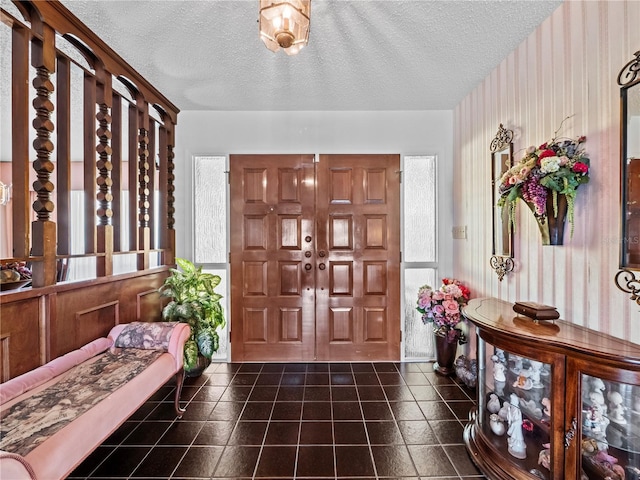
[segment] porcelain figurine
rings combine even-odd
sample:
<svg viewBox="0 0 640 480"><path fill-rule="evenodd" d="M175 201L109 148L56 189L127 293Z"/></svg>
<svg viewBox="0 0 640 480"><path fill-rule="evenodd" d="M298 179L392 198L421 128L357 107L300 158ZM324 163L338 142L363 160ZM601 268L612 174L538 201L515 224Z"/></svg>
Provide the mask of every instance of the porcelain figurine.
<svg viewBox="0 0 640 480"><path fill-rule="evenodd" d="M505 372L506 368L504 364L499 361L499 357L496 355L494 355L491 357L494 363L493 373L494 381L499 382L505 382L506 380Z"/></svg>
<svg viewBox="0 0 640 480"><path fill-rule="evenodd" d="M487 409L490 413L495 414L499 411L501 407L500 405L500 401L497 395L492 393L488 402L487 403Z"/></svg>
<svg viewBox="0 0 640 480"><path fill-rule="evenodd" d="M515 355L513 356L514 364L513 368L511 368L511 371L516 374L520 374L520 373L523 368L523 361L522 357Z"/></svg>
<svg viewBox="0 0 640 480"><path fill-rule="evenodd" d="M604 383L603 380L597 377L591 377L590 382L592 391L597 391L604 392L605 388L606 388Z"/></svg>
<svg viewBox="0 0 640 480"><path fill-rule="evenodd" d="M609 416L610 420L622 425L628 423L624 417L624 412L623 397L619 392L613 391L608 393L607 397L609 401Z"/></svg>
<svg viewBox="0 0 640 480"><path fill-rule="evenodd" d="M510 397L510 405L508 411L508 421L509 427L507 431L508 438L508 452L517 459L526 459L526 446L523 435L522 426L522 414L519 405L519 397L513 392Z"/></svg>
<svg viewBox="0 0 640 480"><path fill-rule="evenodd" d="M607 409L603 393L600 391L594 390L589 393L589 399L592 407L597 409L600 413L604 415L607 413Z"/></svg>
<svg viewBox="0 0 640 480"><path fill-rule="evenodd" d="M551 457L550 452L550 444L544 444L543 447L545 447L544 449L539 452L538 460L538 464L547 469L548 470L550 470L550 461Z"/></svg>
<svg viewBox="0 0 640 480"><path fill-rule="evenodd" d="M504 388L506 384L504 381L495 381L494 384L494 391L498 396L503 397L504 395Z"/></svg>
<svg viewBox="0 0 640 480"><path fill-rule="evenodd" d="M527 372L521 369L521 373L517 378L512 385L514 387L519 388L523 390L529 390L531 389L533 385L531 379L527 377Z"/></svg>
<svg viewBox="0 0 640 480"><path fill-rule="evenodd" d="M530 378L532 382L532 388L543 388L544 386L540 379L541 377L541 371L543 366L542 362L532 360L530 361L531 367L531 371Z"/></svg>
<svg viewBox="0 0 640 480"><path fill-rule="evenodd" d="M500 418L498 414L491 414L490 417L490 427L493 433L497 435L502 436L505 432L505 426L502 419Z"/></svg>
<svg viewBox="0 0 640 480"><path fill-rule="evenodd" d="M495 348L495 355L498 359L498 361L506 365L507 362L504 350L497 348Z"/></svg>
<svg viewBox="0 0 640 480"><path fill-rule="evenodd" d="M503 421L507 421L508 419L509 414L510 402L506 400L503 404L502 408L498 411L498 415Z"/></svg>
<svg viewBox="0 0 640 480"><path fill-rule="evenodd" d="M541 419L543 415L542 409L538 405L535 400L528 400L520 399L520 406L532 413L530 414L536 418Z"/></svg>

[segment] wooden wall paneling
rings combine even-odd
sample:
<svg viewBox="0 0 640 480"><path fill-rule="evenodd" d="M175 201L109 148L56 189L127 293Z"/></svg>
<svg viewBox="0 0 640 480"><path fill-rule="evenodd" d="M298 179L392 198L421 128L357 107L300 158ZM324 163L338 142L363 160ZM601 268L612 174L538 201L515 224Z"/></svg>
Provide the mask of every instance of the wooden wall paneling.
<svg viewBox="0 0 640 480"><path fill-rule="evenodd" d="M96 80L94 76L86 71L84 76L83 103L83 149L84 195L85 203L84 208L85 230L84 234L85 242L84 249L85 253L92 254L96 252L96 231L95 224L96 210L95 206L96 202L96 94Z"/></svg>
<svg viewBox="0 0 640 480"><path fill-rule="evenodd" d="M28 257L30 248L29 235L30 216L29 193L29 171L30 161L29 139L27 135L12 135L12 170L13 236L13 257ZM12 84L11 88L12 116L12 130L26 132L30 130L29 105L29 58L30 34L28 29L15 21L12 28Z"/></svg>
<svg viewBox="0 0 640 480"><path fill-rule="evenodd" d="M56 86L56 131L57 135L56 154L56 211L57 233L57 254L62 255L69 255L71 251L70 239L71 235L70 215L71 207L71 200L70 195L71 189L71 67L70 60L65 56L59 55L57 61Z"/></svg>
<svg viewBox="0 0 640 480"><path fill-rule="evenodd" d="M154 322L162 320L162 314L163 301L157 288L139 292L136 296L136 321Z"/></svg>
<svg viewBox="0 0 640 480"><path fill-rule="evenodd" d="M83 310L76 311L74 315L74 322L72 322L74 333L74 343L77 345L83 345L93 340L107 335L111 328L120 323L119 318L121 304L118 299L111 301L102 303ZM98 290L104 291L104 287Z"/></svg>
<svg viewBox="0 0 640 480"><path fill-rule="evenodd" d="M121 203L122 193L122 178L123 174L122 161L122 98L114 90L113 94L111 114L112 118L111 131L112 136L111 145L111 160L112 166L111 175L112 183L111 188L112 198L111 209L112 207L113 243L113 248L114 252L119 252L122 250L121 241L121 224L127 220L122 217L122 207Z"/></svg>
<svg viewBox="0 0 640 480"><path fill-rule="evenodd" d="M0 324L0 371L3 377L1 381L6 381L5 374L12 378L35 368L41 365L41 357L39 350L41 344L39 322L39 298L29 298L7 304L3 303L1 307L3 320ZM11 318L15 321L7 321Z"/></svg>

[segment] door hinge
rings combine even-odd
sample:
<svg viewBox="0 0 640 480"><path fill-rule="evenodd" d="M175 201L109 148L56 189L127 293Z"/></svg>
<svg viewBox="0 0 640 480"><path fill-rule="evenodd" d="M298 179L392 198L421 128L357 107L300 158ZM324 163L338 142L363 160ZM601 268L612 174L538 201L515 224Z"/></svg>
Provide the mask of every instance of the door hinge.
<svg viewBox="0 0 640 480"><path fill-rule="evenodd" d="M227 183L230 184L230 171L224 171L224 172L226 175L227 179Z"/></svg>
<svg viewBox="0 0 640 480"><path fill-rule="evenodd" d="M399 183L402 183L402 170L396 170L396 172L398 175Z"/></svg>
<svg viewBox="0 0 640 480"><path fill-rule="evenodd" d="M402 343L403 335L402 329L400 332L400 343Z"/></svg>

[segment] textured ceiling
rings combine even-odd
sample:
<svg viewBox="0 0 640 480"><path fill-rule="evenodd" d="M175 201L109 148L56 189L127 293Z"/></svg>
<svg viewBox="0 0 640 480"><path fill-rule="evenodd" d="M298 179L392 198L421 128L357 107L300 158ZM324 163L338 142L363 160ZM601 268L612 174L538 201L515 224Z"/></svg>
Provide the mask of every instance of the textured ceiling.
<svg viewBox="0 0 640 480"><path fill-rule="evenodd" d="M498 1L490 0L443 1L423 0L312 0L310 44L296 56L268 51L258 37L258 0L136 0L62 0L67 7L182 110L428 110L451 109L480 82L560 4L559 0Z"/></svg>

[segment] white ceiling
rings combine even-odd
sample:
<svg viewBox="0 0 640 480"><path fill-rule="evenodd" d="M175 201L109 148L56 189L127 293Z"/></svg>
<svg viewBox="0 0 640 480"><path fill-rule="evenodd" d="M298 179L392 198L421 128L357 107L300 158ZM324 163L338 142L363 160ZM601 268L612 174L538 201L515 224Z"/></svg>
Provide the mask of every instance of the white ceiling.
<svg viewBox="0 0 640 480"><path fill-rule="evenodd" d="M478 84L546 18L561 4L559 0L312 0L310 42L296 57L268 51L258 37L258 0L100 0L62 0L68 8L182 110L313 110L430 110L451 109Z"/></svg>

